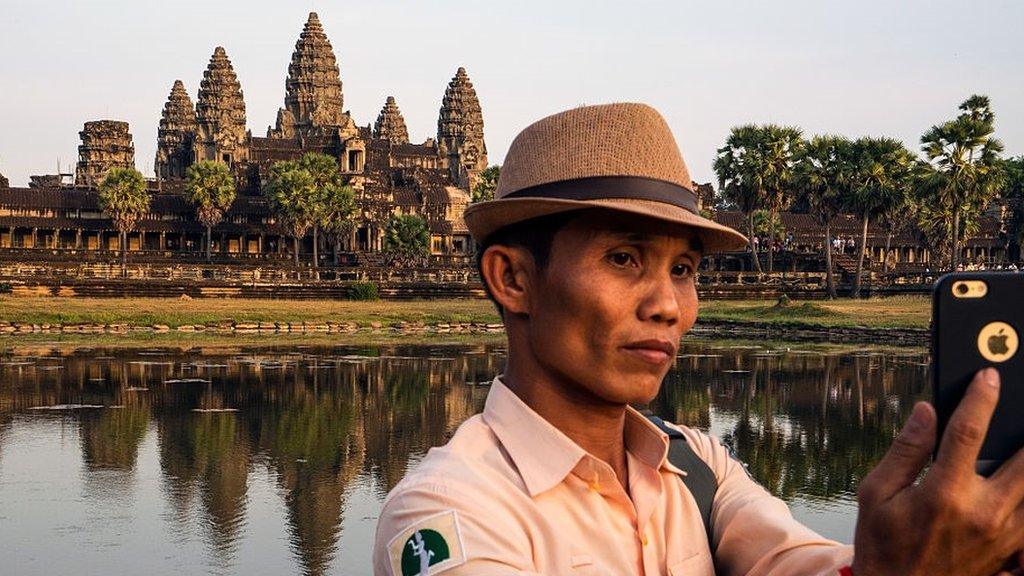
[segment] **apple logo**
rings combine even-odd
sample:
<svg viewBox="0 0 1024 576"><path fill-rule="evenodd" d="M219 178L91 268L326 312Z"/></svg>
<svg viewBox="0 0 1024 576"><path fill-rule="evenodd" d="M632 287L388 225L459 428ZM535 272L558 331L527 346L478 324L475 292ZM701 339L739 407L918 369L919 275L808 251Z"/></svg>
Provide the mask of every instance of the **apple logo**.
<svg viewBox="0 0 1024 576"><path fill-rule="evenodd" d="M987 344L990 352L995 355L1001 356L1006 354L1010 351L1007 342L1008 336L1004 333L1006 329L1000 329L998 333L991 335L988 339Z"/></svg>
<svg viewBox="0 0 1024 576"><path fill-rule="evenodd" d="M977 348L981 356L990 362L1001 363L1011 359L1016 353L1020 344L1017 331L1009 324L997 321L988 324L978 333L977 342Z"/></svg>

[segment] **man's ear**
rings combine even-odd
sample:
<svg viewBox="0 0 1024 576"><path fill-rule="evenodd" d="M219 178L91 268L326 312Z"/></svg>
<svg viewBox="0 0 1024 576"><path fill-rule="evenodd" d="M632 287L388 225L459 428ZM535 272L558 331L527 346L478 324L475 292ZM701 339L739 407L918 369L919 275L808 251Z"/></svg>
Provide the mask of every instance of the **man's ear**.
<svg viewBox="0 0 1024 576"><path fill-rule="evenodd" d="M509 246L496 244L488 247L481 258L482 281L486 283L493 297L501 306L505 312L515 314L529 314L529 296L530 284L535 272L535 265L532 257L526 249L518 246Z"/></svg>

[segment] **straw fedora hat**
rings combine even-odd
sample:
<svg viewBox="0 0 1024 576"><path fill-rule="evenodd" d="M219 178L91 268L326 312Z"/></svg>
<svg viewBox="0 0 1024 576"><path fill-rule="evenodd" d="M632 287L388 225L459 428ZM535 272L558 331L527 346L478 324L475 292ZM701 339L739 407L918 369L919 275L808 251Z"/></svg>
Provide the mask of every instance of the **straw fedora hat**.
<svg viewBox="0 0 1024 576"><path fill-rule="evenodd" d="M696 231L703 243L705 253L743 249L748 240L737 231L700 216L689 173L670 129L661 115L650 106L633 102L580 107L546 117L525 128L512 142L502 167L493 200L470 204L463 217L473 238L480 243L499 228L533 218L578 209L602 208L648 216L678 224Z"/></svg>

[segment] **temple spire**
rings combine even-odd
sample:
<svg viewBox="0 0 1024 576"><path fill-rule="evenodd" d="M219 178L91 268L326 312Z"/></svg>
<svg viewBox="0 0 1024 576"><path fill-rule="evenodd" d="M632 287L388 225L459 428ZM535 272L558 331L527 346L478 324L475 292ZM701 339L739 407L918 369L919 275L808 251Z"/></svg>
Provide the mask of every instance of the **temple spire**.
<svg viewBox="0 0 1024 576"><path fill-rule="evenodd" d="M240 83L223 47L217 46L211 58L201 83L196 105L196 115L198 127L195 145L195 159L200 160L217 160L231 164L248 159L245 105Z"/></svg>
<svg viewBox="0 0 1024 576"><path fill-rule="evenodd" d="M323 128L345 127L348 123L343 112L343 95L339 67L333 50L316 13L312 11L297 41L288 70L286 85L285 107L279 111L276 129L270 131L270 136L287 137L320 133Z"/></svg>
<svg viewBox="0 0 1024 576"><path fill-rule="evenodd" d="M86 121L80 133L81 143L78 148L79 158L76 168L75 183L79 186L98 186L109 170L116 167L127 168L134 168L134 146L127 122L111 120Z"/></svg>
<svg viewBox="0 0 1024 576"><path fill-rule="evenodd" d="M402 115L393 96L388 96L386 102L379 115L375 123L373 133L374 138L389 140L393 144L404 144L409 142L408 130L406 124Z"/></svg>
<svg viewBox="0 0 1024 576"><path fill-rule="evenodd" d="M487 167L486 146L484 142L482 111L476 92L464 67L459 67L455 75L449 83L444 94L438 120L438 144L442 152L447 155L449 171L453 179L464 189L471 189L475 184L479 174Z"/></svg>
<svg viewBox="0 0 1024 576"><path fill-rule="evenodd" d="M196 113L192 102L181 80L175 80L171 92L163 109L158 131L158 144L155 163L156 174L162 179L184 178L186 169L193 163L193 149L197 127Z"/></svg>

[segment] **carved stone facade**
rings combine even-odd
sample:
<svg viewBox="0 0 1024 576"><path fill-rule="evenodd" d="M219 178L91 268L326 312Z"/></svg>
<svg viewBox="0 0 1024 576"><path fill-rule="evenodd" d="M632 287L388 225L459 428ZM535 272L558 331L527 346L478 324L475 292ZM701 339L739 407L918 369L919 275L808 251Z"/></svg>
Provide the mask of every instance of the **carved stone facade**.
<svg viewBox="0 0 1024 576"><path fill-rule="evenodd" d="M216 48L204 73L193 108L183 82L175 81L162 111L157 137L156 180L148 183L155 197L151 215L139 223L139 249L187 259L202 254L203 229L183 197L187 168L197 161L212 160L229 164L236 179L239 194L227 217L213 229L214 251L247 259L290 262L293 243L276 223L262 192L274 162L297 159L308 153L326 154L336 159L343 180L355 193L357 208L349 234L327 239L319 235L318 254L329 254L332 248L348 253L348 262L378 263L388 223L396 215L416 215L424 218L431 233L431 253L461 262L473 249L462 215L470 200L469 187L475 174L486 167L482 114L475 92L463 68L449 84L438 121L438 134L444 142L427 137L421 144L410 143L408 128L394 98L389 96L374 125L357 125L349 112L342 110L342 85L337 60L315 12L308 19L295 46L285 84L284 106L278 111L276 127L268 127L267 137L254 137L246 128L246 109L241 84L223 47ZM88 122L83 137L79 187L62 181L60 175L33 183L35 197L23 189L11 197L13 204L32 197L39 214L64 214L62 218L51 217L57 246L66 246L68 230L92 231L83 240L72 243L109 251L110 221L94 210L96 179L112 166L134 164L127 123ZM301 260L313 252L312 234L299 240ZM12 231L10 246L25 246ZM39 230L51 225L42 220L31 225ZM68 199L69 211L60 198Z"/></svg>
<svg viewBox="0 0 1024 576"><path fill-rule="evenodd" d="M248 136L246 128L246 109L240 84L224 48L217 46L201 81L196 107L197 131L194 156L196 160L215 160L234 165L248 160Z"/></svg>
<svg viewBox="0 0 1024 576"><path fill-rule="evenodd" d="M10 188L9 187L9 180L2 174L0 174L0 189Z"/></svg>
<svg viewBox="0 0 1024 576"><path fill-rule="evenodd" d="M75 180L76 185L89 187L98 185L109 170L115 167L134 168L134 147L128 123L114 120L98 120L86 122L83 130L79 133L81 140Z"/></svg>
<svg viewBox="0 0 1024 576"><path fill-rule="evenodd" d="M442 155L447 157L448 168L452 178L460 187L470 190L476 185L479 173L487 168L487 153L484 141L482 111L476 92L464 68L459 66L456 74L449 83L443 98L439 116L437 137Z"/></svg>
<svg viewBox="0 0 1024 576"><path fill-rule="evenodd" d="M404 119L393 96L388 96L385 104L377 118L374 126L373 137L375 138L387 140L393 144L405 144L409 143L409 139L407 127Z"/></svg>
<svg viewBox="0 0 1024 576"><path fill-rule="evenodd" d="M285 107L279 110L276 128L267 132L269 137L290 138L298 136L323 135L334 129L351 125L351 120L343 111L343 95L339 67L332 47L315 12L310 14L295 46L286 81Z"/></svg>
<svg viewBox="0 0 1024 576"><path fill-rule="evenodd" d="M196 112L181 80L176 80L163 110L158 130L158 144L155 165L155 171L160 179L184 178L186 170L193 162L194 147L197 128Z"/></svg>

